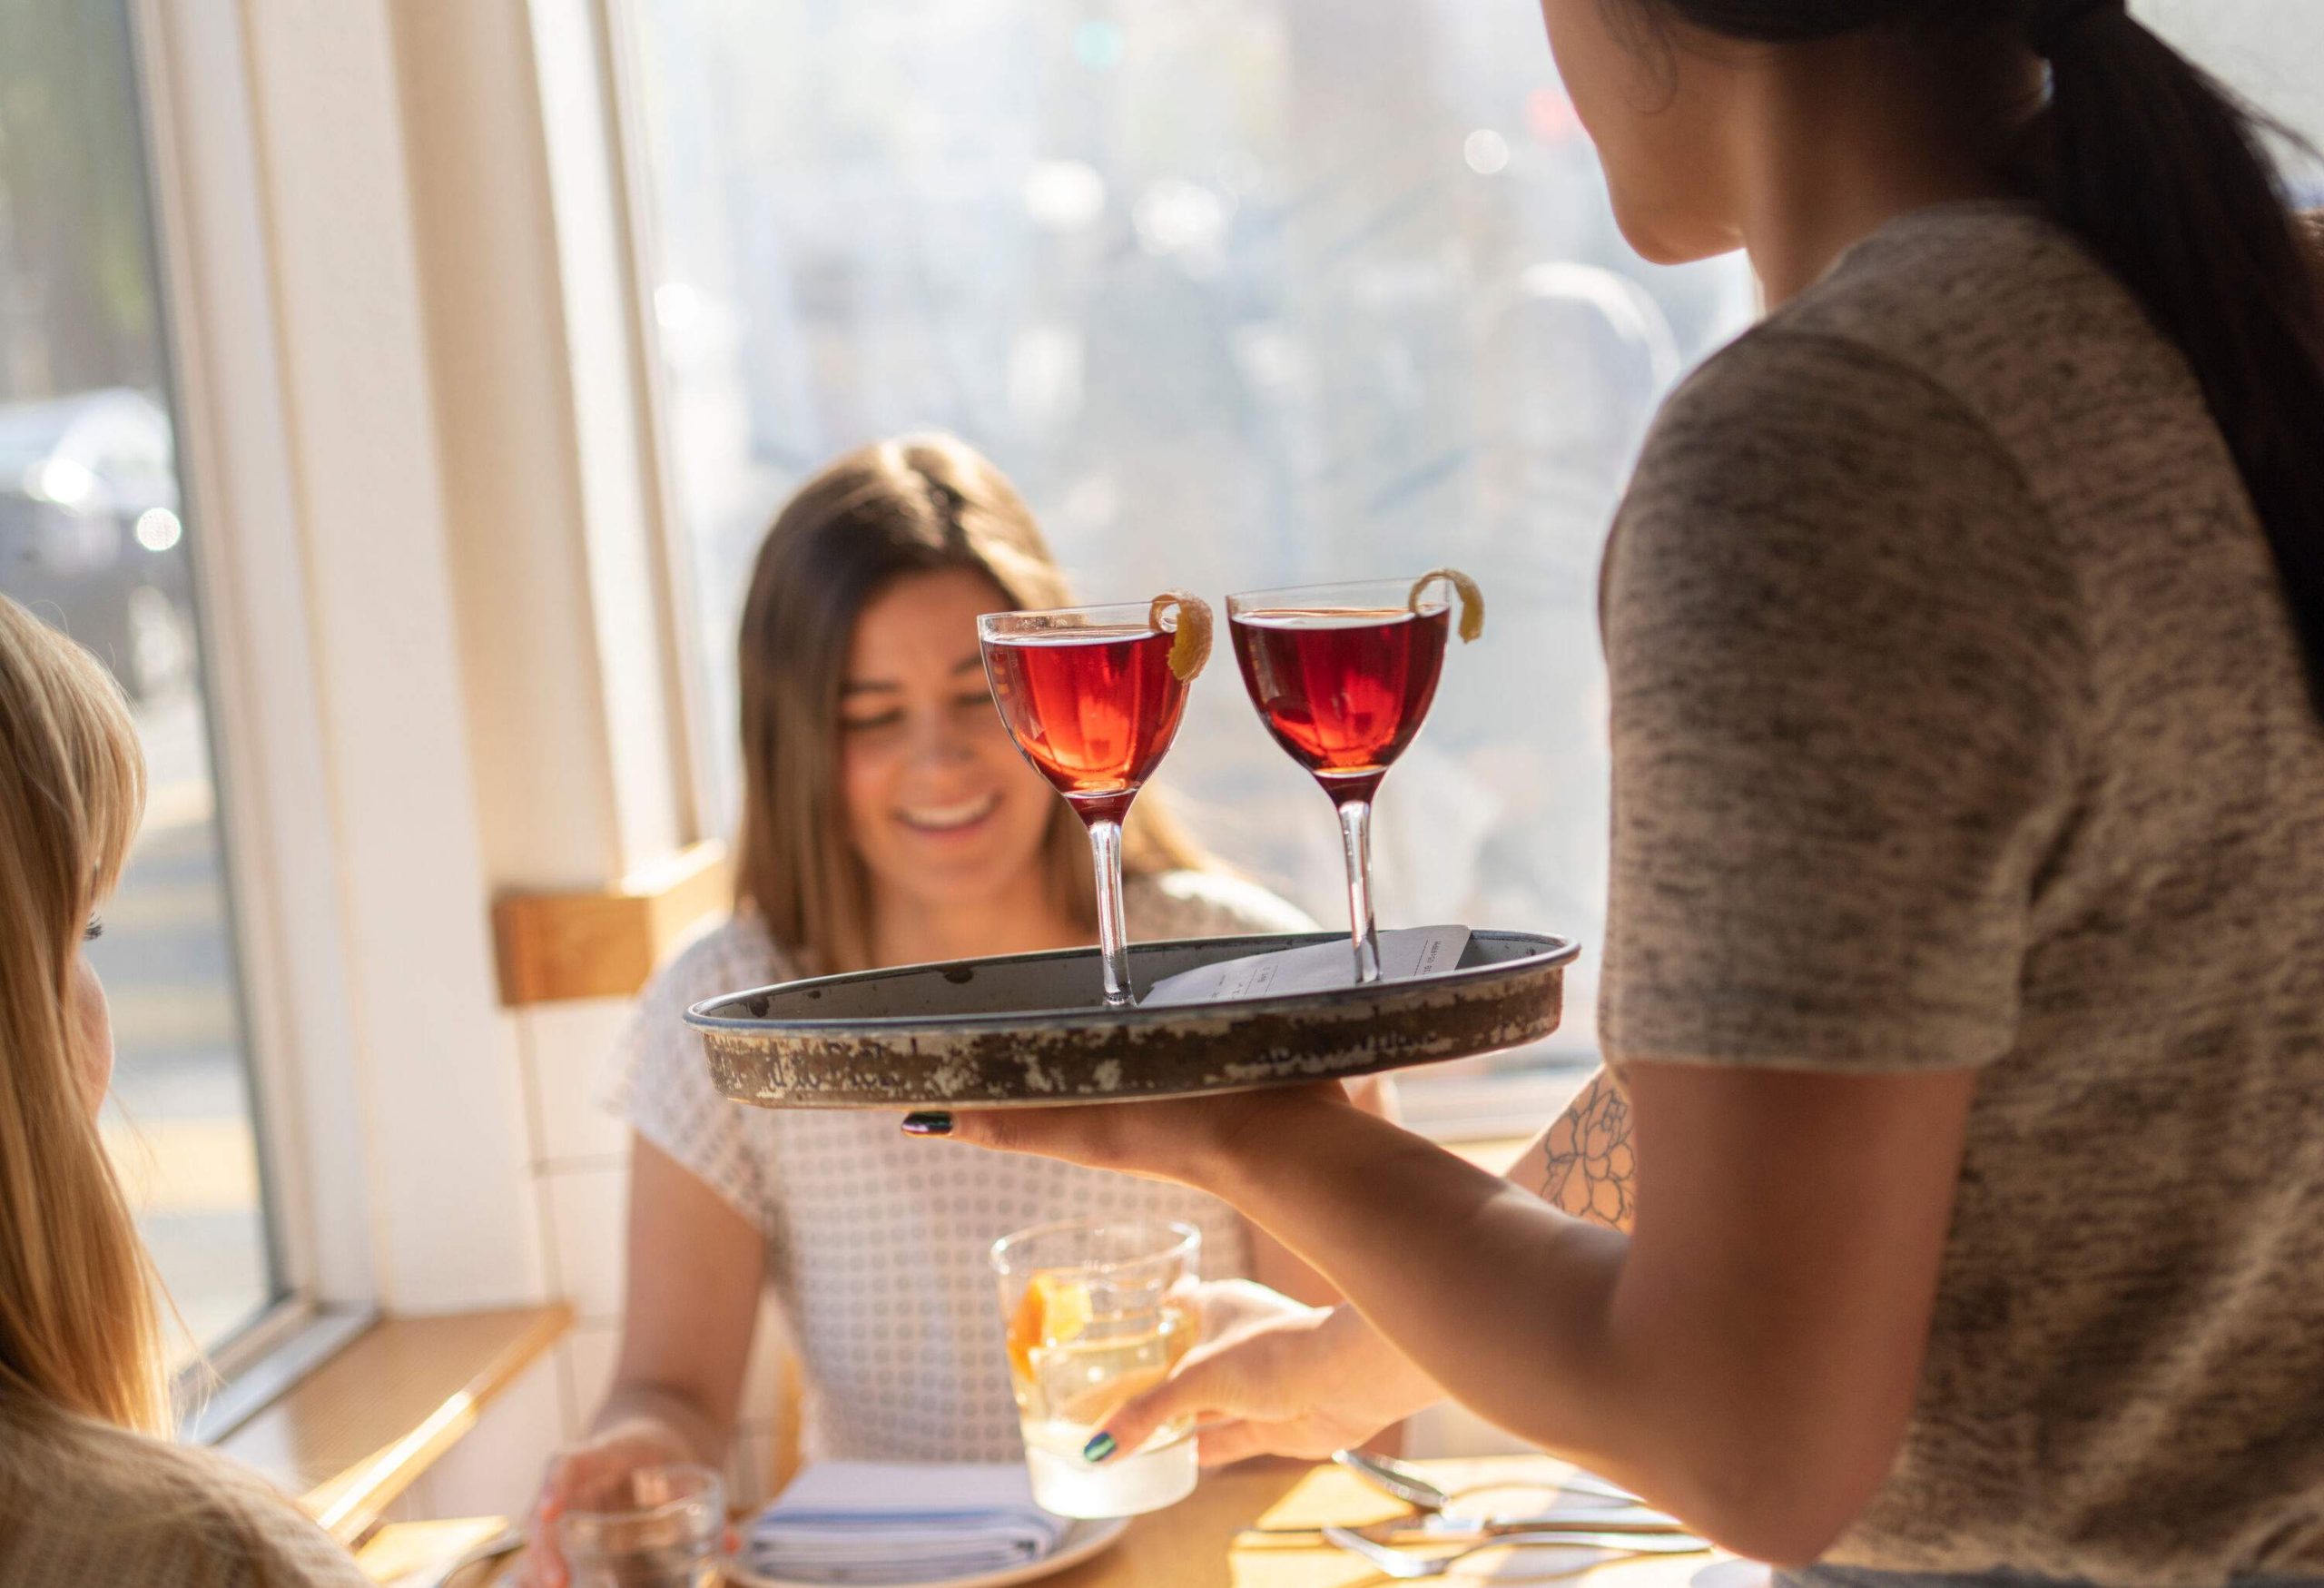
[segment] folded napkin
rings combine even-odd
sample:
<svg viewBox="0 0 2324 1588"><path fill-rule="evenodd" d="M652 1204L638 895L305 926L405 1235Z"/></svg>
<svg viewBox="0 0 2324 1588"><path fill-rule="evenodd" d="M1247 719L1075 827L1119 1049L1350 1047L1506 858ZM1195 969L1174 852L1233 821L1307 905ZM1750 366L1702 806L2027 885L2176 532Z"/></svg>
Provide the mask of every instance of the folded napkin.
<svg viewBox="0 0 2324 1588"><path fill-rule="evenodd" d="M837 1462L812 1465L750 1524L743 1544L743 1563L757 1575L841 1584L901 1585L993 1573L1037 1562L1056 1550L1070 1524L1035 1506L1023 1465L987 1465Z"/></svg>

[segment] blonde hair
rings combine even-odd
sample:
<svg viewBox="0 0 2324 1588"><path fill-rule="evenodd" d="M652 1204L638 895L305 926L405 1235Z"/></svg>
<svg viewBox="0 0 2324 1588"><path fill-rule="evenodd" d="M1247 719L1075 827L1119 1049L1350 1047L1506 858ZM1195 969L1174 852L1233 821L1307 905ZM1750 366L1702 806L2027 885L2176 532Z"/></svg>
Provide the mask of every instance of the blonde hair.
<svg viewBox="0 0 2324 1588"><path fill-rule="evenodd" d="M153 1270L84 1095L85 1063L71 1010L70 981L88 913L115 885L143 813L145 769L121 691L89 655L0 596L0 1396L138 1431L162 1434L170 1425Z"/></svg>
<svg viewBox="0 0 2324 1588"><path fill-rule="evenodd" d="M868 877L844 832L838 804L840 704L850 637L863 606L895 579L914 574L964 568L990 578L1010 607L1037 608L1071 605L1071 592L1026 502L1000 469L963 442L944 434L918 434L879 442L841 458L804 484L777 517L758 553L739 634L740 722L744 794L737 856L737 905L756 911L777 942L815 973L866 968L872 956ZM1060 799L1044 839L1043 862L1057 908L1096 935L1094 884L1086 832ZM1125 871L1136 874L1205 867L1207 863L1148 792L1133 811L1125 831Z"/></svg>

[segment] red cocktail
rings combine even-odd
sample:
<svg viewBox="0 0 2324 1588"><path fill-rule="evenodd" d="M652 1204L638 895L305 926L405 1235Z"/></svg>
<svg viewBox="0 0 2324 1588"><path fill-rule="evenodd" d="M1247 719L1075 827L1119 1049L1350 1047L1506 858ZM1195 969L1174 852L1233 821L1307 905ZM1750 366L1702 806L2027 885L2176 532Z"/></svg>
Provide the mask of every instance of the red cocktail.
<svg viewBox="0 0 2324 1588"><path fill-rule="evenodd" d="M982 654L996 705L1022 755L1061 793L1089 830L1096 865L1106 1001L1110 1006L1132 1003L1120 873L1121 825L1138 791L1168 750L1183 716L1187 687L1206 659L1210 640L1209 608L1191 597L1172 594L1147 605L988 615L978 621Z"/></svg>
<svg viewBox="0 0 2324 1588"><path fill-rule="evenodd" d="M1172 742L1183 714L1187 686L1171 672L1168 658L1176 636L1142 626L1043 633L985 641L984 653L992 692L1002 716L1024 755L1088 819L1100 814L1118 822Z"/></svg>
<svg viewBox="0 0 2324 1588"><path fill-rule="evenodd" d="M1339 809L1347 865L1352 934L1358 981L1378 980L1377 937L1369 889L1369 807L1387 770L1415 736L1434 696L1452 625L1452 598L1441 587L1449 582L1462 601L1463 640L1481 633L1482 600L1466 577L1443 569L1415 581L1388 581L1326 587L1259 592L1231 597L1228 605L1235 652L1248 692L1275 741L1318 780Z"/></svg>
<svg viewBox="0 0 2324 1588"><path fill-rule="evenodd" d="M1450 607L1440 605L1420 611L1320 609L1298 607L1260 607L1235 612L1230 624L1237 660L1249 694L1278 744L1335 794L1370 799L1385 772L1415 735L1434 695L1450 628Z"/></svg>

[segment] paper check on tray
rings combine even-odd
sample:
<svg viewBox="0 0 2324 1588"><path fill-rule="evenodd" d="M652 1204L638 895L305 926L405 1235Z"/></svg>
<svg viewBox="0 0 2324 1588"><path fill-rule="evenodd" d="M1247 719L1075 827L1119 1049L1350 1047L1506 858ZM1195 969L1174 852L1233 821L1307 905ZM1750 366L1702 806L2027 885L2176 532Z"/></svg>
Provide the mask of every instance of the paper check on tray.
<svg viewBox="0 0 2324 1588"><path fill-rule="evenodd" d="M1224 962L1163 979L1137 1001L1142 1010L1295 995L1354 986L1354 975L1351 943L1344 939ZM1384 932L1378 936L1382 981L1396 981L1449 971L1458 965L1472 934L1466 926L1445 925Z"/></svg>

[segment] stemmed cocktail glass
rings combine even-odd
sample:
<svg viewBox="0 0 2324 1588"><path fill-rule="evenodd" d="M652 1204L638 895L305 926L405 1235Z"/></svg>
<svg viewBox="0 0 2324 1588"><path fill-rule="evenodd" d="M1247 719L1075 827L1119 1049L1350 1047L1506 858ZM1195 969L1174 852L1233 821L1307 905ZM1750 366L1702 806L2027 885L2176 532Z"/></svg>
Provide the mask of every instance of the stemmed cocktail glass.
<svg viewBox="0 0 2324 1588"><path fill-rule="evenodd" d="M1228 615L1236 656L1251 698L1276 742L1314 775L1338 809L1344 843L1356 980L1367 983L1380 977L1378 941L1370 889L1371 808L1384 776L1420 729L1436 690L1458 596L1462 639L1472 640L1482 631L1482 600L1472 580L1451 570L1436 570L1416 580L1389 580L1253 592L1229 597Z"/></svg>
<svg viewBox="0 0 2324 1588"><path fill-rule="evenodd" d="M1060 792L1088 829L1095 863L1105 1002L1112 1008L1134 1002L1128 967L1121 866L1121 827L1134 799L1170 746L1183 715L1187 687L1208 656L1211 625L1209 607L1192 597L1171 593L1148 603L994 614L978 619L981 651L995 702L1021 754Z"/></svg>

